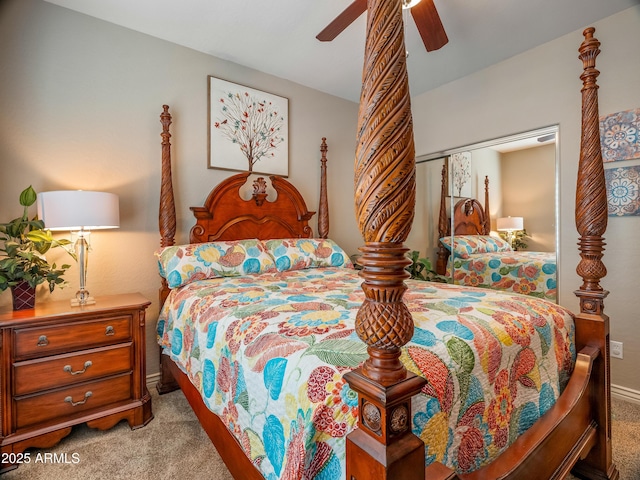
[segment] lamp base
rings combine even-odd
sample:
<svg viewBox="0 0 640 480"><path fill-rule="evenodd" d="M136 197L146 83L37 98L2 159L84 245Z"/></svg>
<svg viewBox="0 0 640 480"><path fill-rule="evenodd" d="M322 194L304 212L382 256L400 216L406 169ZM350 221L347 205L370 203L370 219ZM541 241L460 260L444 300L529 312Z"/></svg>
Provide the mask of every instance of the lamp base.
<svg viewBox="0 0 640 480"><path fill-rule="evenodd" d="M77 298L71 299L70 304L71 302L71 306L76 306L91 305L96 303L95 299L92 297L88 297L81 303Z"/></svg>
<svg viewBox="0 0 640 480"><path fill-rule="evenodd" d="M76 298L71 300L71 306L80 306L94 304L96 303L94 298L90 296L89 292L84 286L84 277L86 270L86 265L85 268L81 270L81 276L80 289L76 293Z"/></svg>
<svg viewBox="0 0 640 480"><path fill-rule="evenodd" d="M96 302L95 300L84 287L80 287L82 288L76 293L76 298L71 299L71 306L79 306L95 304Z"/></svg>

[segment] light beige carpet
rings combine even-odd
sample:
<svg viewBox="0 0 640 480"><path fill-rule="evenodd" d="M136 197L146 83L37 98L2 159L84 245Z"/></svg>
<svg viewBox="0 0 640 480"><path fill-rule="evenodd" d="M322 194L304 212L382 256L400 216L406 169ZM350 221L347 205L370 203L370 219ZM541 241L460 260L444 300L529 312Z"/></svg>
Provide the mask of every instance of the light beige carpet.
<svg viewBox="0 0 640 480"><path fill-rule="evenodd" d="M201 427L181 391L176 391L159 397L154 388L151 392L154 418L147 426L132 431L125 420L108 431L93 430L83 425L75 427L70 435L53 448L29 450L31 462L0 476L0 480L171 480L197 479L202 480L230 480L231 476L217 453L208 437ZM76 453L79 460L77 464L35 463L37 453L67 454L69 463L73 460L72 454Z"/></svg>
<svg viewBox="0 0 640 480"><path fill-rule="evenodd" d="M92 430L84 426L74 427L72 433L53 448L41 450L29 450L31 462L1 476L0 480L161 480L181 480L190 479L213 480L231 480L230 475L207 436L202 429L182 393L177 391L159 397L153 388L151 393L155 418L145 427L132 431L124 421L109 431ZM613 399L613 438L614 458L620 471L620 480L640 480L640 405ZM65 452L69 462L77 458L77 463L35 463L39 452L44 460L43 453L56 454L60 460Z"/></svg>

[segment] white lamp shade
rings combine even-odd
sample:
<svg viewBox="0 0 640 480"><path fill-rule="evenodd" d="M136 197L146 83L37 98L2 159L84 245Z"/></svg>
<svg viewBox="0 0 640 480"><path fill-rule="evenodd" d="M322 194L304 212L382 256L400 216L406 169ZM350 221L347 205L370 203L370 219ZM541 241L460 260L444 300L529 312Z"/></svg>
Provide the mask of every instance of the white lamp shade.
<svg viewBox="0 0 640 480"><path fill-rule="evenodd" d="M497 231L515 231L524 229L523 222L523 217L507 217L497 218Z"/></svg>
<svg viewBox="0 0 640 480"><path fill-rule="evenodd" d="M410 9L417 5L422 0L403 0L403 9Z"/></svg>
<svg viewBox="0 0 640 480"><path fill-rule="evenodd" d="M58 191L42 192L37 195L37 208L38 216L44 223L46 228L52 230L66 230L71 231L115 228L119 227L119 207L118 196L112 193L77 190L68 190L66 191Z"/></svg>

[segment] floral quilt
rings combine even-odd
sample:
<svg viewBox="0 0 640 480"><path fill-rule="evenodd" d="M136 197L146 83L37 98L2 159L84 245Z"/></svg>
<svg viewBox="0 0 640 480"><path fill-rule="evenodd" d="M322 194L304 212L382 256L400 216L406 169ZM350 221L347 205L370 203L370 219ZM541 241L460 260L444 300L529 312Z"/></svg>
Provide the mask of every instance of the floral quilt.
<svg viewBox="0 0 640 480"><path fill-rule="evenodd" d="M556 255L552 252L511 251L476 254L472 254L465 258L455 257L454 264L454 284L504 290L554 301L557 295ZM447 276L450 276L452 256L448 258Z"/></svg>
<svg viewBox="0 0 640 480"><path fill-rule="evenodd" d="M199 390L207 406L223 420L253 463L267 479L345 479L345 437L357 424L357 397L342 377L345 372L361 364L366 358L366 348L354 332L354 317L363 299L359 276L353 269L327 267L193 281L171 292L161 312L158 324L158 341ZM412 402L412 429L425 443L427 464L438 461L460 472L470 472L492 460L553 405L569 378L575 360L573 319L570 313L555 304L524 295L429 282L407 281L409 287L404 297L417 326L412 341L403 348L402 360L409 370L426 378L428 383Z"/></svg>

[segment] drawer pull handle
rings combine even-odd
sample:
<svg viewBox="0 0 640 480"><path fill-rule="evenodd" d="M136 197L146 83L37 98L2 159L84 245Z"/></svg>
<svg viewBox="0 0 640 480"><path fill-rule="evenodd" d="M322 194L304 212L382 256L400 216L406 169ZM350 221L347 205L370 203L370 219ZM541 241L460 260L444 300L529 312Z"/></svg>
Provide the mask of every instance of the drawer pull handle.
<svg viewBox="0 0 640 480"><path fill-rule="evenodd" d="M115 334L115 331L113 327L111 326L107 326L106 328L105 335L107 336L111 336Z"/></svg>
<svg viewBox="0 0 640 480"><path fill-rule="evenodd" d="M40 347L48 346L49 342L46 335L41 335L38 339L37 346Z"/></svg>
<svg viewBox="0 0 640 480"><path fill-rule="evenodd" d="M72 369L71 365L65 365L63 368L64 371L69 373L72 375L82 374L85 373L88 367L92 366L92 361L88 360L84 363L84 367L82 370L76 371L72 371Z"/></svg>
<svg viewBox="0 0 640 480"><path fill-rule="evenodd" d="M74 407L76 406L85 404L88 399L88 398L92 396L92 392L91 391L87 391L84 396L83 400L77 402L73 402L72 396L68 396L63 400L68 403L72 406Z"/></svg>

